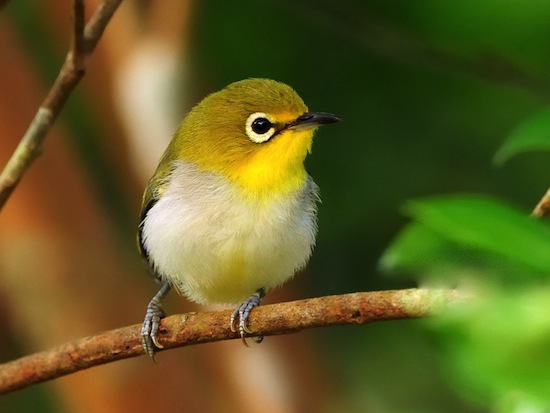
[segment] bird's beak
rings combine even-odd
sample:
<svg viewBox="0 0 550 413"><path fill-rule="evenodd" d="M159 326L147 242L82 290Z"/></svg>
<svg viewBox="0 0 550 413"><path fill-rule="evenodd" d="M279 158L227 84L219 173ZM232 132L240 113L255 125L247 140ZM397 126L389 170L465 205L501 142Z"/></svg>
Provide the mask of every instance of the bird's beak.
<svg viewBox="0 0 550 413"><path fill-rule="evenodd" d="M286 128L292 129L297 131L317 127L321 125L338 122L340 118L334 115L329 113L319 112L306 112L300 116L294 121L289 124Z"/></svg>

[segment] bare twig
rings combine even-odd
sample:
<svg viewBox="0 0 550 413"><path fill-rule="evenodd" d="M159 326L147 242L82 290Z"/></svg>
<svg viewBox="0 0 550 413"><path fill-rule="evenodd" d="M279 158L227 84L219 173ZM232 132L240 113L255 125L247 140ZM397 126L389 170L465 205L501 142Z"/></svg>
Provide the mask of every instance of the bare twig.
<svg viewBox="0 0 550 413"><path fill-rule="evenodd" d="M446 305L455 302L462 297L454 290L438 290L408 289L400 290L356 293L261 306L253 310L250 319L250 328L255 332L253 336L266 336L290 333L314 327L349 324L364 324L377 321L423 317ZM80 370L122 359L143 355L140 332L141 325L132 325L78 340L50 350L24 357L0 366L0 394L24 388L31 385L56 378ZM160 340L165 349L197 344L238 338L237 334L232 332L229 327L230 310L223 311L192 313L167 317L162 320Z"/></svg>
<svg viewBox="0 0 550 413"><path fill-rule="evenodd" d="M21 179L32 163L41 153L44 140L70 94L84 75L86 57L93 51L112 16L122 0L103 0L97 8L87 25L85 25L84 0L73 0L73 24L70 49L58 76L15 151L0 175L0 211Z"/></svg>
<svg viewBox="0 0 550 413"><path fill-rule="evenodd" d="M536 206L532 212L532 215L539 218L545 217L550 215L550 187L545 194Z"/></svg>

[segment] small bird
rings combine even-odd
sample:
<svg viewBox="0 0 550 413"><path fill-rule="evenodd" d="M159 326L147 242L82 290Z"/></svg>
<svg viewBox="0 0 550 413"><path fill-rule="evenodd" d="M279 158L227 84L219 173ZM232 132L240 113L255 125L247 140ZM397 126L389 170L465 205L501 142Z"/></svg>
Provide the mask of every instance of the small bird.
<svg viewBox="0 0 550 413"><path fill-rule="evenodd" d="M172 288L192 301L203 304L239 304L229 320L230 328L244 340L249 333L248 320L251 310L260 304L267 291L285 282L306 264L312 252L317 233L316 208L318 188L306 171L303 162L311 149L314 132L318 126L339 121L338 117L328 113L310 112L298 94L289 85L268 79L253 78L236 82L206 97L190 111L176 131L144 193L138 235L139 247L152 275L163 285L149 303L141 332L144 351L153 358L156 350L163 347L158 340L159 322L165 315L160 302Z"/></svg>

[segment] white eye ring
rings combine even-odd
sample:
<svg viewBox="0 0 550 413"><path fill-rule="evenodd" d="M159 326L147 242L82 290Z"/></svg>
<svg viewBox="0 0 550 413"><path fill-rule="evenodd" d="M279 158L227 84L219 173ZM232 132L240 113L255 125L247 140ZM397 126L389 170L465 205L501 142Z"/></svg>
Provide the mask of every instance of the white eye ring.
<svg viewBox="0 0 550 413"><path fill-rule="evenodd" d="M256 112L249 116L247 120L245 129L248 136L251 141L255 143L263 143L267 141L275 134L276 130L274 124L271 119L267 114L260 112Z"/></svg>

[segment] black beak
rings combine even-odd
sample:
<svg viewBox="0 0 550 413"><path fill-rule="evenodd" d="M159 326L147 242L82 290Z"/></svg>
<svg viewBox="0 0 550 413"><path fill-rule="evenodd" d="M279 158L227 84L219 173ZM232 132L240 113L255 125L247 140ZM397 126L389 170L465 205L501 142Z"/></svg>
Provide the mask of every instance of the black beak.
<svg viewBox="0 0 550 413"><path fill-rule="evenodd" d="M329 113L319 112L306 112L300 116L286 127L296 130L300 130L318 127L318 126L331 123L339 122L340 118L334 115Z"/></svg>

